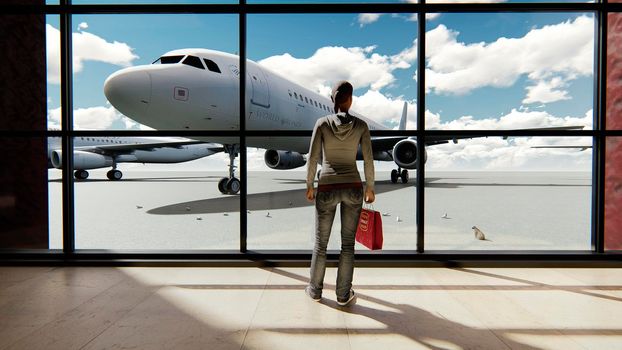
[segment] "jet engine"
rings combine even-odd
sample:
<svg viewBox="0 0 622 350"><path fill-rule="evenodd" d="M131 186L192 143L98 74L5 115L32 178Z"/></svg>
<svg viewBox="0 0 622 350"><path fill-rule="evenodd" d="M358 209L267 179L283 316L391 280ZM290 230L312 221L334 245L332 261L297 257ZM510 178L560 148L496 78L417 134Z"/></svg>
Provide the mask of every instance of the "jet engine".
<svg viewBox="0 0 622 350"><path fill-rule="evenodd" d="M266 150L264 156L264 160L267 166L273 169L277 169L281 170L292 169L300 167L306 165L306 160L302 154L295 152L291 151L273 150Z"/></svg>
<svg viewBox="0 0 622 350"><path fill-rule="evenodd" d="M74 151L73 153L74 169L94 169L112 166L113 160L111 157L93 153L89 152L79 151ZM51 161L53 166L59 170L62 166L62 151L56 150L51 153Z"/></svg>
<svg viewBox="0 0 622 350"><path fill-rule="evenodd" d="M410 139L404 139L395 144L392 152L394 161L400 168L409 169L416 169L417 163L417 141ZM427 160L427 153L424 149L424 165Z"/></svg>

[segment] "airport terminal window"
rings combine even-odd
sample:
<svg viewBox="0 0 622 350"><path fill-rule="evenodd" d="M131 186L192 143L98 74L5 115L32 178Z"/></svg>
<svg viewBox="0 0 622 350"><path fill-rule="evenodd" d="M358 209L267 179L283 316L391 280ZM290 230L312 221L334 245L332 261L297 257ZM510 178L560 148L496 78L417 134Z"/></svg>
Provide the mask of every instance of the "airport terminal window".
<svg viewBox="0 0 622 350"><path fill-rule="evenodd" d="M198 57L194 56L189 56L181 63L188 65L201 69L205 69L205 68Z"/></svg>
<svg viewBox="0 0 622 350"><path fill-rule="evenodd" d="M377 202L392 203L384 210L386 254L400 250L411 253L416 249L443 251L480 250L553 250L590 251L592 242L590 232L598 219L592 211L592 186L605 197L603 231L598 234L606 250L621 250L614 205L619 205L615 159L620 137L615 111L608 110L607 129L596 131L599 107L594 106L597 52L596 33L601 15L608 16L608 56L617 52L618 13L609 13L608 3L558 6L564 11L539 12L542 7L512 2L497 4L503 12L457 13L450 0L446 1L448 12L424 13L426 33L417 33L417 13L371 16L330 12L332 3L320 1L319 13L282 15L244 12L248 31L241 34L247 47L241 51L237 42L241 6L232 5L230 36L205 47L236 55L240 52L264 67L280 64L279 71L287 78L298 70L306 72L297 77L307 96L290 89L287 93L297 101L285 99L297 113L331 113L332 105L323 103L329 83L303 65L326 61L321 55L339 50L370 71L341 75L357 84L355 103L380 121L369 129L385 131L390 137L431 138L442 132L463 131L441 143L426 147L425 177L417 181L413 167L399 167L392 162L376 161ZM313 209L303 198L304 167L287 171L269 169L264 162L267 150L255 138L270 137L275 150L285 149L293 142L277 132L294 121L261 109L256 116L279 127L262 129L256 137L249 124L213 130L208 127L187 125L178 129L196 130L199 138L210 139L214 132L234 130L234 138L244 138L247 148L235 153L234 163L222 149L206 158L200 167L214 173L174 174L165 166L154 173L137 163L123 168L125 181L106 181L110 167L92 170L89 179L72 182L75 231L71 232L77 249L145 249L175 249L238 250L243 242L251 250L309 251L311 244L299 224L312 227ZM101 31L103 15L75 13L71 3L67 7L73 18L73 80L69 82L72 93L73 127L62 126L62 136L74 140L74 170L76 162L110 162L106 155L85 155L78 144L82 140L112 148L124 142L106 136L105 130L127 131L129 136L141 136L147 128L106 103L82 97L91 71L104 70L107 76L124 67L146 64L141 57L156 57L164 52L184 48L171 45L148 52L134 48L145 37L129 37L117 46L115 35ZM276 33L267 33L271 19L298 24L289 34L294 41L314 31L306 30L324 16L334 21L339 16L349 17L343 42L321 42L321 33L304 41L317 45L299 50L276 37L285 25L275 23ZM49 201L49 247L62 247L62 215L60 204L67 176L73 176L73 170L52 168L47 172ZM237 176L243 158L248 193L242 205L239 196L222 194L217 182L228 174L227 165L233 165ZM184 198L172 203L146 196L157 204L148 208L133 193L147 184L167 187ZM153 64L183 64L222 74L217 62L190 55L172 55L159 57ZM246 93L256 101L272 98L265 106L279 106L277 93L263 95L259 83L272 80L246 73ZM34 143L55 134L51 126L61 127L60 95L48 99L48 134L31 136ZM599 172L592 173L592 154L599 144L607 144L606 184L599 184ZM80 40L91 35L102 39L108 47L94 58L83 54ZM534 138L523 130L550 126L583 127L567 136L560 131L539 131ZM124 8L111 4L128 26L132 21L124 18L169 18L175 14L123 14ZM615 104L616 65L608 66L607 103ZM125 200L94 195L95 188L104 184L129 197ZM170 233L183 226L184 243L177 244L157 230L167 225ZM416 248L417 217L423 214L425 246ZM520 199L531 191L547 198L536 205L521 205ZM219 16L200 4L185 18ZM143 230L155 235L152 243L136 240L127 233ZM518 222L491 214L490 206L505 208ZM47 35L56 37L60 28L58 16L48 22ZM536 209L540 204L556 200L573 204L551 209ZM423 83L417 80L417 70L425 75L425 101L416 101ZM157 136L170 137L175 127L151 128ZM288 162L302 162L304 154L282 153ZM398 176L396 185L391 174L395 170L410 170L410 179ZM473 240L475 226L488 235L486 241ZM490 210L478 212L472 203L484 200ZM424 189L424 208L417 207L418 189ZM395 0L382 0L378 3L402 3L396 9L403 11L407 3ZM187 41L185 47L201 47L203 41ZM102 130L94 136L84 137L83 130ZM355 40L347 36L357 31L367 33ZM207 222L223 222L215 232ZM386 159L398 156L397 150L388 150ZM425 129L416 130L417 121L425 120ZM394 34L374 29L396 27ZM423 34L426 48L415 45ZM240 205L249 208L241 220ZM430 10L425 3L412 10ZM556 228L569 233L560 239ZM6 204L7 196L0 193L0 203ZM136 0L138 8L151 1ZM397 130L402 121L406 121L406 130ZM522 129L518 138L509 129ZM209 109L201 117L212 120ZM297 232L298 236L285 238L288 232ZM400 120L404 105L409 113ZM185 93L197 94L191 85ZM110 229L113 216L119 224ZM469 218L458 217L471 209ZM223 108L217 102L207 108ZM259 5L268 1L248 0ZM150 104L149 95L140 102ZM166 6L166 0L153 0ZM537 40L547 38L549 45ZM528 237L519 232L534 233Z"/></svg>

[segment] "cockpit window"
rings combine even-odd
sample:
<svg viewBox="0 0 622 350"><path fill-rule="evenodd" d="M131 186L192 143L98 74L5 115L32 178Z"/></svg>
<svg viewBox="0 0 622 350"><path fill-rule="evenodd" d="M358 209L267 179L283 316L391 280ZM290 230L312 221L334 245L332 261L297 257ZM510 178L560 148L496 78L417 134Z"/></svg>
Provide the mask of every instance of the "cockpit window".
<svg viewBox="0 0 622 350"><path fill-rule="evenodd" d="M214 61L208 59L204 59L204 61L208 69L209 70L213 72L220 73L221 73L221 71L218 66Z"/></svg>
<svg viewBox="0 0 622 350"><path fill-rule="evenodd" d="M180 62L184 56L182 55L177 55L173 56L163 56L157 59L153 64L175 64Z"/></svg>
<svg viewBox="0 0 622 350"><path fill-rule="evenodd" d="M195 56L187 56L182 63L188 65L201 69L205 69L199 58Z"/></svg>

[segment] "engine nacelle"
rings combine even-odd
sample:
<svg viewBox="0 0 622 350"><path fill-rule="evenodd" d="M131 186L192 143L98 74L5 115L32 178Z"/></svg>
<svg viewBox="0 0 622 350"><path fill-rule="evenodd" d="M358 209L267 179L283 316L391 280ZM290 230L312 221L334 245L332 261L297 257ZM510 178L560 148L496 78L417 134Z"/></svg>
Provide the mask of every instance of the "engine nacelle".
<svg viewBox="0 0 622 350"><path fill-rule="evenodd" d="M112 166L113 162L111 157L93 153L89 152L79 151L73 151L73 165L74 169L80 169L85 170L90 169L94 169ZM58 169L62 168L62 151L56 150L51 153L51 162L54 167Z"/></svg>
<svg viewBox="0 0 622 350"><path fill-rule="evenodd" d="M417 165L417 141L410 139L404 139L395 144L392 152L394 161L400 168L409 169L416 169ZM427 153L424 148L424 165L427 160Z"/></svg>
<svg viewBox="0 0 622 350"><path fill-rule="evenodd" d="M291 151L271 150L267 150L264 155L264 160L267 166L273 169L277 169L281 170L292 169L300 167L305 165L306 161L303 155L299 153Z"/></svg>

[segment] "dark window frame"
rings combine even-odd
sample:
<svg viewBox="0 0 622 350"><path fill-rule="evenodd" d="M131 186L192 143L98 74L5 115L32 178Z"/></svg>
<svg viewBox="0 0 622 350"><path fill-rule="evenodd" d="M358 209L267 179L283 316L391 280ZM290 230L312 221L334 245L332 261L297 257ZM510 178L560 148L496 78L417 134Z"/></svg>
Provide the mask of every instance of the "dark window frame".
<svg viewBox="0 0 622 350"><path fill-rule="evenodd" d="M433 261L448 264L457 261L472 261L475 265L500 264L509 260L522 265L534 260L549 262L559 261L618 262L622 259L622 252L604 252L604 191L605 145L607 137L622 137L622 130L605 130L607 27L607 14L622 11L622 3L609 3L605 0L592 3L523 3L429 4L423 3L367 4L248 4L243 0L237 5L72 5L70 0L61 0L59 5L26 6L22 5L0 5L1 13L20 13L59 14L61 26L61 76L62 130L30 131L0 131L0 137L62 137L63 156L63 251L42 251L0 250L0 260L51 260L64 262L95 261L110 261L122 259L135 259L143 261L164 260L219 260L260 262L309 260L311 251L248 251L246 245L247 224L245 215L240 215L240 249L236 251L155 251L147 253L120 251L75 250L75 237L73 183L71 151L74 137L137 136L240 136L240 175L242 184L240 212L246 214L246 157L245 138L251 136L276 136L276 132L246 130L244 117L240 119L240 131L202 131L176 130L140 131L78 131L73 129L72 69L71 52L72 14L180 13L226 13L239 15L240 41L240 58L246 58L246 14L278 13L418 13L418 57L425 57L425 14L435 12L594 12L596 25L595 38L596 52L594 84L594 130L568 131L522 131L500 130L456 131L426 130L424 116L425 106L424 79L425 61L418 60L417 130L373 130L372 136L412 136L420 143L430 136L441 135L465 136L472 135L495 136L588 136L594 139L592 171L592 250L586 251L424 251L424 167L418 167L416 184L417 250L376 254L357 252L357 259L375 266L386 264L408 265L417 261ZM240 65L240 96L245 96L246 66ZM280 131L277 136L309 136L311 131ZM329 252L329 258L334 263L338 252ZM241 116L245 111L245 102L240 98ZM419 147L419 159L423 159L423 148Z"/></svg>

